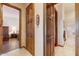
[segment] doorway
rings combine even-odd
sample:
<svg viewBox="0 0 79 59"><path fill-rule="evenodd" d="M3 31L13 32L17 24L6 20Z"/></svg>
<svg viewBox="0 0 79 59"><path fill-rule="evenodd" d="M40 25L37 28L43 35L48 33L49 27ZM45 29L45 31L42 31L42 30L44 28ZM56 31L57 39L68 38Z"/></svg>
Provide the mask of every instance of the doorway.
<svg viewBox="0 0 79 59"><path fill-rule="evenodd" d="M35 30L34 32L35 28L35 24L34 26L35 23L34 12L34 4L29 4L29 5L26 9L26 49L33 55L35 55Z"/></svg>
<svg viewBox="0 0 79 59"><path fill-rule="evenodd" d="M18 8L9 4L5 3L2 4L3 12L3 22L2 26L3 30L3 46L1 54L2 52L2 54L13 50L21 47L21 35L20 37L21 33L21 28L20 23L21 25L20 21L21 17L20 19L21 15L21 10Z"/></svg>

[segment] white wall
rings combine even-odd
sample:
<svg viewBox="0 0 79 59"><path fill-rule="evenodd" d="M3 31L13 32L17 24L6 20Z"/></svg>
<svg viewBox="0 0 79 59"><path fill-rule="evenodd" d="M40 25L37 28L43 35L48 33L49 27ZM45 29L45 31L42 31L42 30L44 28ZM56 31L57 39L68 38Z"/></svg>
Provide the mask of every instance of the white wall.
<svg viewBox="0 0 79 59"><path fill-rule="evenodd" d="M75 54L75 42L76 38L75 40L76 35L75 34L76 30L76 26L75 22L76 24L75 15L75 4L73 3L69 4L71 3L66 3L68 4L63 4L64 8L64 15L65 13L64 17L64 21L63 19L64 23L64 27L66 32L66 39L68 47L71 47L71 50L72 54L76 55Z"/></svg>
<svg viewBox="0 0 79 59"><path fill-rule="evenodd" d="M62 45L64 45L63 32L63 18L64 14L63 9L63 5L61 4L56 4L55 7L58 12L58 45L64 46Z"/></svg>
<svg viewBox="0 0 79 59"><path fill-rule="evenodd" d="M35 3L35 55L38 56L43 56L43 3ZM36 17L37 13L40 17L40 23L38 27L36 24Z"/></svg>
<svg viewBox="0 0 79 59"><path fill-rule="evenodd" d="M65 13L64 18L64 28L65 28L67 33L67 37L66 38L70 37L71 36L75 36L72 34L75 34L75 26L76 28L75 23L75 4L74 3L70 4L66 3L68 4L63 4L64 8L64 15ZM67 8L68 6L68 10Z"/></svg>

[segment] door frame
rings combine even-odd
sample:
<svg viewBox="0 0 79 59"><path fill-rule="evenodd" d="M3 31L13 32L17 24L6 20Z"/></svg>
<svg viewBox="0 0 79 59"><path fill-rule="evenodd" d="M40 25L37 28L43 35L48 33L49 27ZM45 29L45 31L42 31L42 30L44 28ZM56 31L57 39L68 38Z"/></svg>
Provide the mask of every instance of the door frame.
<svg viewBox="0 0 79 59"><path fill-rule="evenodd" d="M56 36L55 41L56 39L55 44L56 42L55 46L58 46L58 13L55 7L55 20L56 18L55 22L56 26L55 24L56 29L55 33L56 31Z"/></svg>
<svg viewBox="0 0 79 59"><path fill-rule="evenodd" d="M33 54L32 55L35 56L35 16L34 16L34 40L33 41L34 42L33 44L34 46L33 46ZM26 12L27 12L27 9L32 4L33 5L33 9L34 9L34 15L35 15L35 5L33 3L31 3L26 7ZM26 16L26 20L27 20L27 16ZM26 41L27 41L27 37L26 37ZM26 45L26 49L27 49L27 45ZM26 13L26 15L28 14ZM26 43L26 44L28 44ZM27 23L27 22L26 23ZM27 25L27 24L26 24ZM27 29L26 29L27 30Z"/></svg>
<svg viewBox="0 0 79 59"><path fill-rule="evenodd" d="M44 3L43 6L43 12L44 10L43 14L44 18L43 19L43 55L46 56L46 51L45 46L46 48L46 42L45 44L46 40L46 3ZM57 15L56 24L56 36L57 34L56 38L57 36L56 43L57 43L56 46L58 46L58 17ZM58 3L53 3L53 5L56 5ZM56 8L55 9L57 12ZM58 13L57 14L58 16Z"/></svg>
<svg viewBox="0 0 79 59"><path fill-rule="evenodd" d="M8 3L2 3L2 6L5 5L11 8L15 9L19 11L19 37L18 35L19 39L19 48L21 48L21 24L22 26L21 21L21 9ZM2 21L3 23L3 20Z"/></svg>

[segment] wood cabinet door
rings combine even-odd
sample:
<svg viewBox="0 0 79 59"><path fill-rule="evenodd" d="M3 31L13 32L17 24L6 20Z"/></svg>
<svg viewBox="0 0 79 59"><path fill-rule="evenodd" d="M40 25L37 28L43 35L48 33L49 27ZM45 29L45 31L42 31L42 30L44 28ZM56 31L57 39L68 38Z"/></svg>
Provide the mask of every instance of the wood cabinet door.
<svg viewBox="0 0 79 59"><path fill-rule="evenodd" d="M46 39L45 44L45 55L48 56L53 56L54 54L54 12L55 14L54 9L54 5L52 4L46 4L46 37L45 41Z"/></svg>
<svg viewBox="0 0 79 59"><path fill-rule="evenodd" d="M3 44L3 32L2 23L3 23L2 20L3 22L2 15L2 4L0 2L0 54L2 52Z"/></svg>
<svg viewBox="0 0 79 59"><path fill-rule="evenodd" d="M27 15L26 20L26 47L29 52L33 55L34 55L34 4L30 4L26 9L26 17Z"/></svg>

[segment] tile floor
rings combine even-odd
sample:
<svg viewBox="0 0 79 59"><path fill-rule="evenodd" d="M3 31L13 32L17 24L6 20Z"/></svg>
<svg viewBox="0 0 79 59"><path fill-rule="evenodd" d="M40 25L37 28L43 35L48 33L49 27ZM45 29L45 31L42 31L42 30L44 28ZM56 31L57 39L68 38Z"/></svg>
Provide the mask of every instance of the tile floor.
<svg viewBox="0 0 79 59"><path fill-rule="evenodd" d="M22 49L16 49L14 50L1 55L2 56L33 56L24 48L20 48Z"/></svg>

